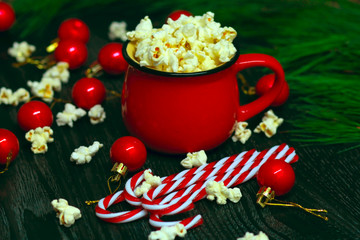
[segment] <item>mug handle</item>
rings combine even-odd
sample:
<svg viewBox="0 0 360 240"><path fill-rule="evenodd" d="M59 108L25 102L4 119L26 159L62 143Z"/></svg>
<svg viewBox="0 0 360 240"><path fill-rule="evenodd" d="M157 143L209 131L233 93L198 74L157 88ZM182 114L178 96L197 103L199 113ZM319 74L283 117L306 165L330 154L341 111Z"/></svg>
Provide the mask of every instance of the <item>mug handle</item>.
<svg viewBox="0 0 360 240"><path fill-rule="evenodd" d="M256 67L266 67L272 70L275 74L275 81L271 89L260 97L252 102L241 106L239 106L237 117L238 122L246 120L258 114L264 110L272 104L272 103L280 93L284 83L285 83L285 75L283 69L281 65L274 57L264 54L255 54L244 54L239 56L233 67L236 73L247 68Z"/></svg>

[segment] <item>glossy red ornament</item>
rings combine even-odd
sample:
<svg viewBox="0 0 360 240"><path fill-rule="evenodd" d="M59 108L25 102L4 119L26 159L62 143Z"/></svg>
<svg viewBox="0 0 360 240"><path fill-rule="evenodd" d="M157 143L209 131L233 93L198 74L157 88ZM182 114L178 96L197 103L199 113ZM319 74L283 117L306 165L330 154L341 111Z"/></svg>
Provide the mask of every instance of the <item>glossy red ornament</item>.
<svg viewBox="0 0 360 240"><path fill-rule="evenodd" d="M77 18L71 18L62 22L59 27L58 32L58 36L60 40L68 40L68 39L72 40L76 40L81 42L85 44L88 42L90 36L90 32L88 26L81 20Z"/></svg>
<svg viewBox="0 0 360 240"><path fill-rule="evenodd" d="M49 106L43 102L39 101L32 101L25 103L19 110L17 114L17 119L18 123L23 130L28 131L32 129L34 129L38 127L51 126L53 122L53 115L51 110Z"/></svg>
<svg viewBox="0 0 360 240"><path fill-rule="evenodd" d="M106 94L106 90L104 84L99 80L95 78L90 78L84 77L86 78L82 78L75 83L72 89L72 97L73 101L77 107L89 110L95 105L100 104L105 100Z"/></svg>
<svg viewBox="0 0 360 240"><path fill-rule="evenodd" d="M10 5L6 3L1 1L0 4L0 32L3 31L5 31L11 28L11 27L14 23L16 18L15 15L15 13L13 9Z"/></svg>
<svg viewBox="0 0 360 240"><path fill-rule="evenodd" d="M8 157L11 156L10 161L11 162L15 159L18 154L19 150L19 143L17 137L10 131L6 129L0 128L0 165L4 165L8 162Z"/></svg>
<svg viewBox="0 0 360 240"><path fill-rule="evenodd" d="M259 81L257 83L255 88L256 92L257 95L261 96L270 90L274 84L275 78L274 74L269 74L259 79ZM285 103L287 100L289 96L289 87L287 82L285 80L285 82L278 97L275 99L271 105L272 106L279 106Z"/></svg>
<svg viewBox="0 0 360 240"><path fill-rule="evenodd" d="M83 43L79 41L71 40L62 40L64 41L60 41L56 49L54 54L55 58L58 62L60 61L67 62L69 65L69 69L75 69L80 67L86 62L88 54L86 45Z"/></svg>
<svg viewBox="0 0 360 240"><path fill-rule="evenodd" d="M135 171L141 168L144 164L146 160L147 154L146 148L142 142L138 139L134 137L130 136L126 136L120 138L115 141L111 147L110 152L110 157L113 163L117 162L118 163L123 163L128 169L128 171Z"/></svg>
<svg viewBox="0 0 360 240"><path fill-rule="evenodd" d="M291 165L283 160L269 160L261 166L257 174L257 181L260 186L264 186L269 187L274 191L277 196L283 195L289 192L293 186L295 182L295 173Z"/></svg>
<svg viewBox="0 0 360 240"><path fill-rule="evenodd" d="M106 73L117 75L115 74L120 74L125 72L128 66L128 64L125 60L122 54L122 44L120 43L109 43L102 47L98 55L98 61L101 66Z"/></svg>
<svg viewBox="0 0 360 240"><path fill-rule="evenodd" d="M181 15L189 16L193 16L191 15L193 14L188 11L184 10L178 10L174 11L168 15L170 16L167 17L167 19L170 18L175 21L180 18Z"/></svg>
<svg viewBox="0 0 360 240"><path fill-rule="evenodd" d="M122 114L125 125L131 134L141 140L147 147L157 151L169 153L185 153L203 150L209 150L218 146L224 142L232 135L236 121L245 121L266 109L277 97L285 80L283 69L277 60L270 56L262 54L253 54L235 55L231 61L217 68L207 71L191 73L170 73L158 71L141 66L128 55L127 51L128 41L124 46L123 56L129 64L122 90ZM271 90L251 103L239 106L239 91L237 83L237 73L242 70L256 66L267 67L274 71L278 76Z"/></svg>

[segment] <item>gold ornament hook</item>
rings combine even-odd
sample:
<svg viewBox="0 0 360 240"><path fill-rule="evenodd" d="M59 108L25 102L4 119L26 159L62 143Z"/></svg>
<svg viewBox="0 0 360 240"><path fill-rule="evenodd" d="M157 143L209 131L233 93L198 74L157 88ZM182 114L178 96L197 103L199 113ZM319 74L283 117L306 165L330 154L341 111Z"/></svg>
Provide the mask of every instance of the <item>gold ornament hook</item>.
<svg viewBox="0 0 360 240"><path fill-rule="evenodd" d="M89 78L101 76L103 72L103 68L101 66L98 62L99 61L94 61L96 62L93 62L85 72L85 76Z"/></svg>
<svg viewBox="0 0 360 240"><path fill-rule="evenodd" d="M24 62L17 62L12 64L12 66L18 68L24 65L29 64L35 65L37 68L41 70L50 68L51 67L56 64L56 61L52 55L48 55L50 56L42 57L27 57Z"/></svg>
<svg viewBox="0 0 360 240"><path fill-rule="evenodd" d="M238 73L238 75L237 75L240 80L242 84L241 89L244 94L249 95L254 95L256 94L255 87L249 85L249 84L243 75L244 74Z"/></svg>
<svg viewBox="0 0 360 240"><path fill-rule="evenodd" d="M51 41L50 45L46 47L46 51L49 53L54 52L55 50L58 46L60 40L59 38L55 38L55 39Z"/></svg>
<svg viewBox="0 0 360 240"><path fill-rule="evenodd" d="M127 172L127 167L122 163L120 163L116 162L113 166L111 170L111 171L113 174L108 178L107 183L110 194L112 194L116 192L120 187L121 183L121 178L126 176ZM89 200L84 202L88 205L91 205L95 203L99 202L99 200ZM116 188L113 190L112 191L111 184L112 182L116 182L117 184Z"/></svg>
<svg viewBox="0 0 360 240"><path fill-rule="evenodd" d="M8 169L13 155L12 154L12 150L11 150L6 158L6 163L5 167L1 172L0 170L0 174L1 174L5 173Z"/></svg>
<svg viewBox="0 0 360 240"><path fill-rule="evenodd" d="M327 221L328 217L315 213L316 212L327 213L327 210L323 209L315 209L305 208L302 206L296 203L284 201L279 200L275 199L275 191L273 191L270 187L262 186L256 196L257 197L257 201L256 202L263 208L268 205L273 206L274 206L297 207L313 215L323 219ZM270 201L274 201L278 203L273 203Z"/></svg>

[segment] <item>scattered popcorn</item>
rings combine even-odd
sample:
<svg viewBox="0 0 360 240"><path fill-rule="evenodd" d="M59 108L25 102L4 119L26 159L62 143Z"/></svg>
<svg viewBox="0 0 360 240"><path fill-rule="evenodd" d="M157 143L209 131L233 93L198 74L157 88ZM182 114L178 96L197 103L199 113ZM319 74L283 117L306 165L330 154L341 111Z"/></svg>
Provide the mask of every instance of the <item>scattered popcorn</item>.
<svg viewBox="0 0 360 240"><path fill-rule="evenodd" d="M202 165L206 164L207 158L207 156L204 150L202 150L197 152L191 153L187 153L187 157L180 162L180 164L184 167L189 169L193 167L198 167Z"/></svg>
<svg viewBox="0 0 360 240"><path fill-rule="evenodd" d="M26 61L26 59L30 57L32 53L36 50L35 46L29 44L25 41L19 43L18 42L14 42L12 47L8 49L8 54L13 57L16 58L16 61L21 63Z"/></svg>
<svg viewBox="0 0 360 240"><path fill-rule="evenodd" d="M53 142L55 140L50 136L53 134L53 130L50 127L47 126L43 127L39 127L35 129L32 129L26 133L25 138L30 142L32 142L32 146L31 149L35 154L47 152L48 148L47 143Z"/></svg>
<svg viewBox="0 0 360 240"><path fill-rule="evenodd" d="M262 119L262 122L255 128L254 132L257 133L264 132L267 137L269 138L276 134L277 129L283 122L283 118L278 118L271 109L270 111L267 111Z"/></svg>
<svg viewBox="0 0 360 240"><path fill-rule="evenodd" d="M64 225L65 227L69 227L74 224L77 219L81 218L81 213L79 209L75 207L68 205L68 201L64 199L60 198L61 199L53 200L51 203L53 207L56 212L56 216L57 218L58 216L60 225Z"/></svg>
<svg viewBox="0 0 360 240"><path fill-rule="evenodd" d="M223 182L209 181L206 186L207 199L208 199L212 201L216 198L217 198L217 203L223 205L227 203L227 199L228 199L233 202L236 203L239 201L242 196L242 195L239 188L233 188L231 189L226 187Z"/></svg>
<svg viewBox="0 0 360 240"><path fill-rule="evenodd" d="M251 130L245 128L249 125L248 124L247 122L237 122L236 125L235 131L233 136L232 137L233 142L235 142L239 141L243 144L250 138L251 134Z"/></svg>
<svg viewBox="0 0 360 240"><path fill-rule="evenodd" d="M53 66L46 71L43 75L43 78L59 79L61 82L66 83L68 82L70 75L69 68L69 64L66 62L59 62L54 66ZM57 90L55 91L61 91L61 89Z"/></svg>
<svg viewBox="0 0 360 240"><path fill-rule="evenodd" d="M119 39L123 41L126 41L127 39L127 33L126 29L127 25L126 22L123 21L119 22L115 22L115 21L111 23L109 29L109 38L112 40Z"/></svg>
<svg viewBox="0 0 360 240"><path fill-rule="evenodd" d="M86 115L86 111L81 108L76 108L73 104L69 103L66 103L65 106L64 111L62 112L57 113L56 118L57 118L56 121L57 125L60 126L68 125L71 127L73 127L73 122Z"/></svg>
<svg viewBox="0 0 360 240"><path fill-rule="evenodd" d="M153 187L156 187L160 185L161 183L161 178L157 176L152 175L150 172L150 170L145 170L144 173L144 180L146 180L142 182L141 186L137 187L134 192L137 197L141 196L142 195L148 191Z"/></svg>
<svg viewBox="0 0 360 240"><path fill-rule="evenodd" d="M261 230L258 235L254 235L253 233L245 232L247 233L243 236L245 237L237 238L237 240L269 240L268 236L264 233Z"/></svg>
<svg viewBox="0 0 360 240"><path fill-rule="evenodd" d="M77 165L78 164L82 164L89 163L94 155L98 152L101 147L103 147L103 144L99 143L98 141L94 141L94 143L90 146L89 147L81 146L79 148L75 149L73 153L71 154L70 161L75 161Z"/></svg>
<svg viewBox="0 0 360 240"><path fill-rule="evenodd" d="M68 67L69 69L69 64L65 62L58 62L57 64L49 69L43 74L42 78L39 82L35 81L34 82L30 81L27 82L27 84L31 89L32 94L38 97L41 97L44 101L49 102L53 101L54 91L61 91L61 87L62 82L67 83L70 75L69 72Z"/></svg>
<svg viewBox="0 0 360 240"><path fill-rule="evenodd" d="M162 226L160 230L151 232L152 233L148 236L148 240L172 240L176 238L177 236L181 237L185 237L187 231L184 226L183 224L177 223L176 225L172 226Z"/></svg>
<svg viewBox="0 0 360 240"><path fill-rule="evenodd" d="M106 114L103 107L99 104L98 104L94 106L89 110L88 115L90 118L90 123L94 125L104 121L106 117Z"/></svg>
<svg viewBox="0 0 360 240"><path fill-rule="evenodd" d="M16 106L21 102L26 102L30 99L30 95L28 91L26 89L22 88L20 88L13 93L11 89L8 89L4 87L3 86L0 90L0 104L3 104Z"/></svg>
<svg viewBox="0 0 360 240"><path fill-rule="evenodd" d="M166 24L159 29L153 28L152 23L148 16L141 20L135 30L127 33L128 39L134 43L136 47L135 58L139 62L140 66L146 66L157 70L171 72L194 72L208 70L216 67L230 60L237 51L232 42L237 34L233 28L229 27L220 27L220 24L214 21L214 13L208 12L201 16L187 16L183 15L177 20L168 19Z"/></svg>
<svg viewBox="0 0 360 240"><path fill-rule="evenodd" d="M36 96L39 97L41 97L44 101L49 102L51 102L53 99L54 92L51 84L49 83L43 82L39 82L33 81L35 82L28 81L27 84L31 89L31 93Z"/></svg>

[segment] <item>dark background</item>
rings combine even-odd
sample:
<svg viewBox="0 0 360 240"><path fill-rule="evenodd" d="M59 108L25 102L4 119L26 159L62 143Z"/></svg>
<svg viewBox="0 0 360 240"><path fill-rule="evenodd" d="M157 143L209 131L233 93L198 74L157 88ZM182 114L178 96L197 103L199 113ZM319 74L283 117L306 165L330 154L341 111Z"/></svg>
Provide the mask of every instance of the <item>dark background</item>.
<svg viewBox="0 0 360 240"><path fill-rule="evenodd" d="M146 239L153 229L146 218L125 224L111 224L102 221L95 216L94 207L85 205L86 200L100 199L108 194L106 182L112 166L109 156L110 147L117 138L128 135L121 118L121 108L120 99L109 99L103 103L107 116L105 122L92 126L86 116L74 123L74 127L58 127L55 122L52 127L55 141L48 144L49 150L44 154L33 154L30 149L31 144L24 139L25 133L17 126L16 115L20 106L0 105L0 127L11 130L18 138L20 143L20 152L6 173L0 175L0 239ZM204 199L195 203L196 209L174 219L201 214L204 220L204 224L187 232L186 239L235 239L242 236L247 232L257 233L262 230L272 239L360 239L359 174L359 148L343 151L353 145L309 145L298 141L294 141L290 133L293 127L286 120L295 115L285 106L272 108L278 116L286 119L275 136L269 139L263 134L253 134L246 144L234 143L229 139L221 146L207 153L210 162L228 156L255 148L260 151L285 142L295 148L300 160L293 165L296 175L296 182L291 192L278 199L299 203L305 207L328 209L329 222L295 208L269 206L263 209L255 203L258 186L254 179L239 186L243 196L238 204L230 203L223 206ZM159 27L174 8L167 6L160 11L151 11L151 1L146 5L140 1L106 3L99 5L60 10L49 22L44 22L43 26L24 37L20 31L0 32L0 87L5 87L15 90L21 87L25 87L28 80L39 81L44 72L32 66L12 67L14 60L6 52L14 41L25 40L37 47L36 56L44 56L46 46L56 37L59 24L68 17L78 17L87 23L92 33L88 45L89 55L87 64L80 69L71 71L69 83L62 85L63 89L56 97L69 100L72 86L76 81L84 76L84 71L89 64L96 60L98 52L102 46L110 41L107 34L111 21L127 21L129 31L149 12L155 26ZM151 168L157 176L167 176L184 170L179 163L185 155L166 155L148 150L148 159L143 168ZM70 204L81 209L82 216L70 229L60 225L50 202L59 198L66 198ZM76 147L90 145L96 140L105 145L88 164L78 166L69 161L70 155ZM124 76L112 76L104 74L100 77L107 89L120 92ZM237 15L232 15L228 18L217 18L217 9L210 9L204 4L200 13L200 7L193 12L200 15L207 11L215 11L215 21L229 23L229 18L236 22ZM243 73L253 85L262 74L257 68ZM250 129L254 129L261 119L262 114L248 121ZM111 208L114 212L132 208L124 203ZM65 106L58 102L53 108L54 117ZM254 99L252 97L242 96L242 104ZM17 22L17 30L22 22ZM288 104L294 99L291 95Z"/></svg>

